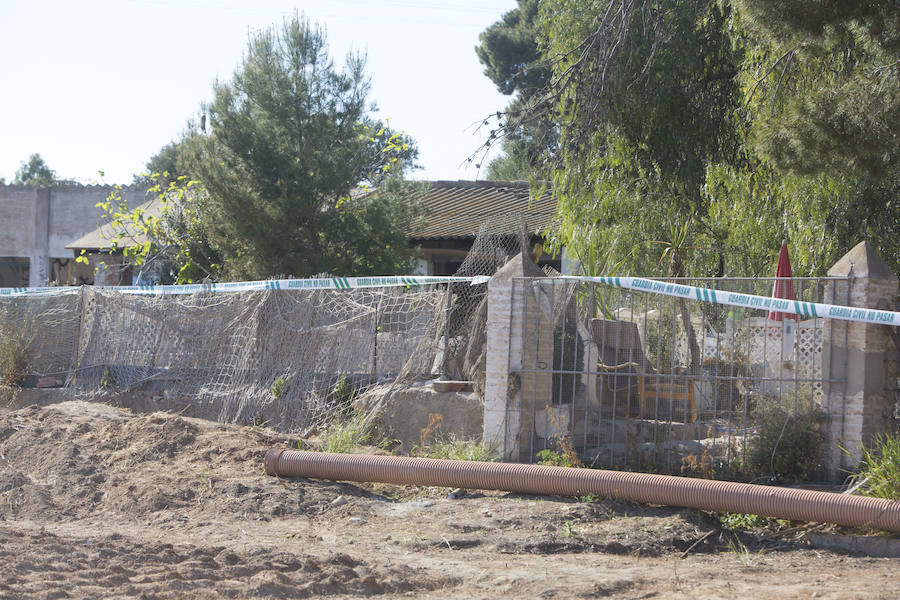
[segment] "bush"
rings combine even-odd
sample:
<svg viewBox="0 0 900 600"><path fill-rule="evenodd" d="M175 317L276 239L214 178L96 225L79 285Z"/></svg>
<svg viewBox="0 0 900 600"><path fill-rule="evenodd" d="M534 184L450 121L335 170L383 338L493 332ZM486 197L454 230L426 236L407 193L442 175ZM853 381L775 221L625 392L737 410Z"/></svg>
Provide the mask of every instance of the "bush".
<svg viewBox="0 0 900 600"><path fill-rule="evenodd" d="M536 453L537 460L537 464L545 466L556 466L578 468L585 465L576 455L562 451L558 451L550 449L544 449Z"/></svg>
<svg viewBox="0 0 900 600"><path fill-rule="evenodd" d="M800 481L807 478L820 467L823 438L819 430L822 415L818 409L791 414L779 407L768 407L759 420L759 435L751 441L746 462L749 477L759 478L770 478L774 480Z"/></svg>
<svg viewBox="0 0 900 600"><path fill-rule="evenodd" d="M900 500L900 434L887 435L879 434L874 436L870 444L863 448L863 456L859 472L855 477L860 483L860 492L866 495L887 499Z"/></svg>
<svg viewBox="0 0 900 600"><path fill-rule="evenodd" d="M277 400L282 398L286 393L288 389L289 385L289 381L287 377L283 376L278 376L274 381L272 385L271 392L273 397Z"/></svg>
<svg viewBox="0 0 900 600"><path fill-rule="evenodd" d="M5 388L0 399L4 404L10 404L14 399L17 391L25 381L27 374L28 354L33 338L27 331L28 327L24 324L18 324L7 315L3 314L0 318L0 385Z"/></svg>

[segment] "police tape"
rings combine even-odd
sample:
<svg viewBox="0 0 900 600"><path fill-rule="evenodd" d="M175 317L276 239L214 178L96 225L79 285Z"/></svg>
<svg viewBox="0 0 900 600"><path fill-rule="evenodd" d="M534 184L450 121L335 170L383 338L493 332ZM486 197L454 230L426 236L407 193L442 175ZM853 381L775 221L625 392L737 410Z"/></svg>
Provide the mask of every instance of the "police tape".
<svg viewBox="0 0 900 600"><path fill-rule="evenodd" d="M621 288L719 304L762 310L796 314L802 317L818 317L877 324L900 326L900 312L808 302L724 291L635 277L620 277L606 276L600 277L562 276L554 279L559 280L575 280L597 282Z"/></svg>
<svg viewBox="0 0 900 600"><path fill-rule="evenodd" d="M287 279L239 282L190 284L184 285L160 285L150 284L134 286L109 286L101 289L129 295L182 295L200 293L225 293L270 290L341 290L392 287L414 287L439 284L456 283L467 283L473 286L486 283L490 278L485 276L467 277L443 276L375 276L373 277L338 277L303 279ZM81 287L61 287L0 288L0 297L27 296L53 296L77 294Z"/></svg>

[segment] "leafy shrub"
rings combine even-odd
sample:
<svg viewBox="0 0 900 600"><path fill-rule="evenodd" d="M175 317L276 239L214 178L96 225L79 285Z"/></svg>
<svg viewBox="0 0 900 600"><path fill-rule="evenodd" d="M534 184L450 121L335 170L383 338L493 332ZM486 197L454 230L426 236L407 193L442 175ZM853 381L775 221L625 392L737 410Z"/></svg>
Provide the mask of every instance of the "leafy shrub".
<svg viewBox="0 0 900 600"><path fill-rule="evenodd" d="M274 381L271 390L272 395L276 400L282 398L286 393L289 387L288 378L284 376L278 376Z"/></svg>
<svg viewBox="0 0 900 600"><path fill-rule="evenodd" d="M818 409L792 414L779 407L768 407L758 420L759 428L759 435L751 441L746 462L749 476L755 478L770 478L774 480L800 481L807 478L820 467L823 438L819 428L821 421L821 413Z"/></svg>
<svg viewBox="0 0 900 600"><path fill-rule="evenodd" d="M859 489L863 494L876 497L896 500L900 500L900 434L887 435L879 434L874 436L871 442L863 448L863 455L859 471L856 478L861 484Z"/></svg>
<svg viewBox="0 0 900 600"><path fill-rule="evenodd" d="M581 467L584 465L577 457L565 452L548 449L544 449L537 453L538 464L546 466Z"/></svg>

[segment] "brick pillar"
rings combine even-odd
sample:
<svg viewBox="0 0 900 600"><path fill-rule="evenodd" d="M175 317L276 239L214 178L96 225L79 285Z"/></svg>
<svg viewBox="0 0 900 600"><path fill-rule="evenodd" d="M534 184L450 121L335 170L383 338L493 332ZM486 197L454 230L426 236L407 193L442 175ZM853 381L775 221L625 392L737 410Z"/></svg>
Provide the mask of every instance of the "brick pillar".
<svg viewBox="0 0 900 600"><path fill-rule="evenodd" d="M854 468L861 458L861 446L867 443L873 434L891 432L894 397L893 390L897 367L897 352L884 325L826 319L823 333L823 375L825 380L839 380L826 385L825 409L826 413L826 438L825 463L829 478L836 481L846 477L845 469ZM840 259L827 273L833 277L848 277L846 281L831 281L827 285L824 302L857 307L895 310L898 291L898 278L866 242L861 242Z"/></svg>
<svg viewBox="0 0 900 600"><path fill-rule="evenodd" d="M530 461L535 430L535 417L550 401L552 382L553 333L552 326L547 320L531 287L517 277L547 277L527 256L520 254L512 259L492 277L488 284L488 307L486 333L486 371L483 439L485 443L499 450L506 461ZM547 370L543 372L519 373L523 370L530 371Z"/></svg>
<svg viewBox="0 0 900 600"><path fill-rule="evenodd" d="M517 411L508 410L508 403L515 402L517 382L512 380L509 365L509 359L511 348L512 280L493 277L488 283L488 302L486 332L486 363L483 431L483 440L486 446L497 449L504 460L518 460L518 448L516 443L519 421ZM508 411L511 417L515 422L508 422Z"/></svg>

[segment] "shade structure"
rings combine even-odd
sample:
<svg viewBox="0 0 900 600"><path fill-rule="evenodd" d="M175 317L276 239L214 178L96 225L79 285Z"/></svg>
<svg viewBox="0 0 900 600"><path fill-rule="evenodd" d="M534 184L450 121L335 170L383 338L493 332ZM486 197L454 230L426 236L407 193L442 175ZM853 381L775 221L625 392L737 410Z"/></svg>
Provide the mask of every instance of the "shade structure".
<svg viewBox="0 0 900 600"><path fill-rule="evenodd" d="M793 283L791 279L792 272L789 255L786 241L783 241L780 252L775 274L776 278L773 288L772 296L776 298L791 300L796 300ZM779 321L783 321L784 317L799 321L799 316L795 314L772 311L768 315L768 320Z"/></svg>

